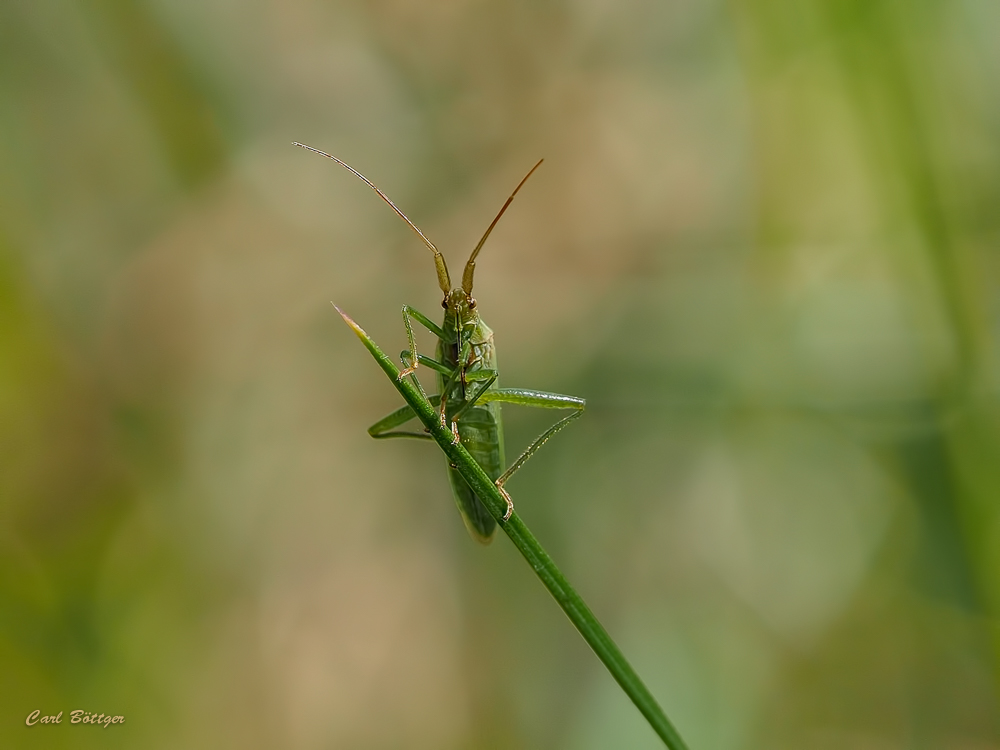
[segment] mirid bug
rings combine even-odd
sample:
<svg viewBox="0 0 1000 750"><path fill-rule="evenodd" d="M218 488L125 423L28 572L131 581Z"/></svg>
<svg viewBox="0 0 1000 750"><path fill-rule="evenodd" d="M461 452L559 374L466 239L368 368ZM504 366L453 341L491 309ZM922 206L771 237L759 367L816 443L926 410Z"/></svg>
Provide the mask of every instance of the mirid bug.
<svg viewBox="0 0 1000 750"><path fill-rule="evenodd" d="M499 388L494 332L483 322L472 294L476 259L487 238L517 193L542 162L538 162L514 189L473 250L464 268L461 286L453 288L444 258L436 247L382 191L362 174L334 156L301 143L293 144L331 159L347 169L371 187L406 223L432 252L440 289L443 293L444 318L440 327L411 306L403 305L402 314L409 345L400 355L404 367L399 377L411 376L415 385L420 388L415 372L420 364L438 372L439 393L429 399L437 407L442 426L450 425L456 443L460 441L495 484L508 504L503 521L510 518L514 505L503 485L549 438L583 413L585 400L577 397L532 390ZM504 441L500 407L502 403L536 407L574 410L536 438L509 468L505 470ZM460 474L449 464L448 473L456 503L470 534L481 543L490 543L497 523ZM367 431L376 439L399 438L432 439L427 432L414 432L397 429L416 416L410 406L405 406L375 423ZM436 359L417 353L412 322L418 322L437 337Z"/></svg>

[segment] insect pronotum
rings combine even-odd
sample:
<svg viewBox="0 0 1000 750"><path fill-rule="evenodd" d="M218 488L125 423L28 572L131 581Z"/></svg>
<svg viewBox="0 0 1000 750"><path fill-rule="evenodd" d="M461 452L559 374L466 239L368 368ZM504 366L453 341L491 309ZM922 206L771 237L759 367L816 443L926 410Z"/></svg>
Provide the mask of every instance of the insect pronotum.
<svg viewBox="0 0 1000 750"><path fill-rule="evenodd" d="M443 255L421 231L379 188L358 171L330 154L297 142L295 145L332 159L366 183L398 214L432 252L440 289L443 293L444 318L440 326L412 307L403 305L402 315L410 347L399 355L404 366L399 377L411 376L419 389L415 373L420 364L437 372L440 392L429 400L437 407L442 426L450 425L454 441L462 444L496 485L508 504L503 521L508 520L513 510L512 500L504 488L506 482L549 438L583 413L585 402L583 398L526 389L499 388L494 333L482 320L472 293L476 259L487 238L522 186L543 161L536 163L510 195L472 252L464 268L461 286L453 288ZM502 403L544 408L573 409L572 413L558 421L535 439L509 468L505 470L504 441L500 407ZM490 543L495 532L496 521L455 468L449 465L449 477L457 506L471 535L481 543ZM434 439L426 432L396 430L416 416L406 405L375 423L367 430L374 439L403 438ZM436 359L417 353L412 321L422 325L437 337Z"/></svg>

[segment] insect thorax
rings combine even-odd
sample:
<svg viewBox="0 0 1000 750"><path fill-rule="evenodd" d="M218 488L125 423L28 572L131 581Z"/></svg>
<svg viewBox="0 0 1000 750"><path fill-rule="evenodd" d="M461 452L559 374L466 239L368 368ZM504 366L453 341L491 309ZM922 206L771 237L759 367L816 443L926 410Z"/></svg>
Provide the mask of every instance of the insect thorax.
<svg viewBox="0 0 1000 750"><path fill-rule="evenodd" d="M475 302L461 289L455 289L445 299L445 313L442 327L449 340L439 340L438 352L440 361L450 367L458 367L465 373L481 370L496 370L497 366L493 332L484 322L475 307ZM467 378L459 377L448 396L463 398L466 393L465 382ZM469 342L469 355L459 362L461 342Z"/></svg>

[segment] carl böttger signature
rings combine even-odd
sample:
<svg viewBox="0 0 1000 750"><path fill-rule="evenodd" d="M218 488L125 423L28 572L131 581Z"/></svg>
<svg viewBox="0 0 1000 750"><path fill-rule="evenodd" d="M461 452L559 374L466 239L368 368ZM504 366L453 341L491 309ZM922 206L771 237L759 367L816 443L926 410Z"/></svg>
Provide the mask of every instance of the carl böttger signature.
<svg viewBox="0 0 1000 750"><path fill-rule="evenodd" d="M70 711L70 724L85 724L102 725L105 729L114 724L122 724L125 720L125 716L91 712L80 709ZM55 715L41 715L40 710L36 709L29 714L25 720L26 726L33 726L37 724L61 724L63 717L62 711Z"/></svg>

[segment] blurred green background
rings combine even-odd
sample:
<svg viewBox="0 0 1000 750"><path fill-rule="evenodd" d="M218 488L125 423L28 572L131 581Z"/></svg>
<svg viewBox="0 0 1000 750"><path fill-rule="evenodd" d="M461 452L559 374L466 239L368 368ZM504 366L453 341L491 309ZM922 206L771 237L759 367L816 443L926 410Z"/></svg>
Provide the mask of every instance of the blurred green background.
<svg viewBox="0 0 1000 750"><path fill-rule="evenodd" d="M509 484L521 514L614 635L694 750L753 748L999 748L1000 609L1000 6L989 0L681 0L273 2L166 0L8 0L0 8L0 746L4 748L654 748L657 740L502 535L486 550L466 536L433 444L370 441L364 428L399 404L398 396L329 304L334 299L393 354L406 344L399 308L407 302L436 318L440 298L428 251L366 186L329 161L290 146L298 139L344 158L382 187L445 252L455 273L507 194L538 157L545 157L480 256L476 298L498 341L503 383L586 396L589 410ZM24 726L31 710L124 714L122 727ZM507 408L508 453L526 444L553 416Z"/></svg>

